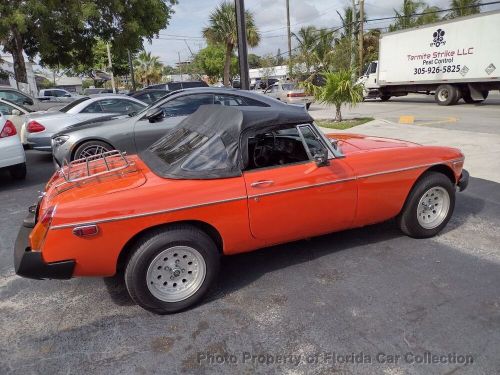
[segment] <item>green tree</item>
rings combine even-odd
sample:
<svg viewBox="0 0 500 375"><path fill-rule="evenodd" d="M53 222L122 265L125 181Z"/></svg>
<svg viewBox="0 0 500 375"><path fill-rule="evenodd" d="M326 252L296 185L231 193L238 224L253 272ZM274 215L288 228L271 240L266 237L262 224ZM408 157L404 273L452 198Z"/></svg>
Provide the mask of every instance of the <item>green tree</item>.
<svg viewBox="0 0 500 375"><path fill-rule="evenodd" d="M465 16L480 13L481 0L452 0L449 7L454 9L448 14L448 18L453 18Z"/></svg>
<svg viewBox="0 0 500 375"><path fill-rule="evenodd" d="M208 76L210 81L214 83L224 76L224 64L226 56L226 51L224 46L211 44L199 51L194 60L195 66ZM231 74L237 73L238 60L232 53L231 60Z"/></svg>
<svg viewBox="0 0 500 375"><path fill-rule="evenodd" d="M249 68L251 69L260 68L261 66L261 57L255 54L249 53L248 56L248 60Z"/></svg>
<svg viewBox="0 0 500 375"><path fill-rule="evenodd" d="M157 83L161 80L163 73L163 64L159 61L159 57L155 56L152 56L150 52L141 51L138 55L134 62L135 76L137 81L141 83L143 86L147 86L153 83Z"/></svg>
<svg viewBox="0 0 500 375"><path fill-rule="evenodd" d="M440 18L438 13L434 13L440 9L434 6L430 7L422 0L403 0L403 4L400 10L394 10L396 18L395 22L389 26L389 31L394 31L413 27L435 22L439 21Z"/></svg>
<svg viewBox="0 0 500 375"><path fill-rule="evenodd" d="M110 1L98 0L53 0L49 1L31 0L1 0L0 5L0 40L5 52L12 53L16 80L20 82L27 82L24 53L31 59L39 57L41 65L65 67L89 66L94 63L93 49L99 39L111 42L114 51L139 50L142 46L143 38L150 40L167 26L173 12L172 7L178 0L143 0L139 1L117 0Z"/></svg>
<svg viewBox="0 0 500 375"><path fill-rule="evenodd" d="M325 80L324 86L317 86L310 84L308 86L308 91L312 91L315 97L318 102L335 106L336 112L335 121L342 121L342 116L341 109L342 105L354 106L363 100L362 90L362 86L353 82L352 78L352 72L348 70L342 70L337 72L326 72L321 74Z"/></svg>
<svg viewBox="0 0 500 375"><path fill-rule="evenodd" d="M224 86L230 86L230 74L231 62L234 48L237 44L237 27L234 2L224 1L218 5L216 9L210 14L209 21L209 26L203 29L203 34L209 43L223 45L225 48L224 73ZM256 47L260 41L260 34L254 20L253 14L249 11L245 11L246 31L246 36L247 42L250 47Z"/></svg>

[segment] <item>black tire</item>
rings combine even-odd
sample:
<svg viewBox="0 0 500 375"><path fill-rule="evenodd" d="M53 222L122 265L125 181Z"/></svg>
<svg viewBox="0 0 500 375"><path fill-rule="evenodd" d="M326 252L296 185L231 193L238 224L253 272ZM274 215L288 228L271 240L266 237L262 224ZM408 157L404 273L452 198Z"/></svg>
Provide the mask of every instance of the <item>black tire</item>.
<svg viewBox="0 0 500 375"><path fill-rule="evenodd" d="M397 220L400 229L408 236L416 238L426 238L434 236L444 228L452 216L455 204L455 186L447 176L438 172L427 172L421 176L412 189ZM424 228L419 221L417 212L420 201L429 190L436 187L444 189L448 193L449 199L449 208L443 220L437 222L438 225L432 228Z"/></svg>
<svg viewBox="0 0 500 375"><path fill-rule="evenodd" d="M435 100L438 105L446 106L456 104L460 97L460 93L458 89L454 86L447 84L438 86L436 90L435 95Z"/></svg>
<svg viewBox="0 0 500 375"><path fill-rule="evenodd" d="M159 229L151 232L136 243L135 250L128 261L125 270L125 283L130 296L136 303L145 309L158 314L165 314L174 313L188 308L199 302L208 290L218 274L220 263L220 257L217 247L211 238L204 232L188 225L177 225L164 229ZM203 257L206 272L203 281L193 294L182 300L174 302L167 302L153 295L152 290L148 284L148 270L150 266L161 253L178 246L184 246L195 250ZM163 280L170 280L164 276Z"/></svg>
<svg viewBox="0 0 500 375"><path fill-rule="evenodd" d="M102 152L105 152L113 150L113 147L109 144L105 142L97 140L92 140L84 142L78 146L73 155L72 160L74 160L82 158L85 152L92 152L93 148L95 149L96 155ZM90 155L85 155L88 156Z"/></svg>
<svg viewBox="0 0 500 375"><path fill-rule="evenodd" d="M392 95L381 95L380 97L381 101L385 102L390 100L391 96Z"/></svg>
<svg viewBox="0 0 500 375"><path fill-rule="evenodd" d="M22 180L26 178L27 171L26 164L26 163L22 163L9 167L9 171L12 177L13 178L17 180Z"/></svg>

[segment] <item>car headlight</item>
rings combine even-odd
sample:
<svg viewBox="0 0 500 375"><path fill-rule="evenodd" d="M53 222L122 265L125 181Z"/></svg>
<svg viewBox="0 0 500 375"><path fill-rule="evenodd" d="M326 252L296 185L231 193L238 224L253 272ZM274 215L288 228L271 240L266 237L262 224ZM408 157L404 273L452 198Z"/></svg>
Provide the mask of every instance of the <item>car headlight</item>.
<svg viewBox="0 0 500 375"><path fill-rule="evenodd" d="M66 142L69 138L69 136L65 135L61 135L63 136L58 136L52 139L52 148L56 148L59 147Z"/></svg>

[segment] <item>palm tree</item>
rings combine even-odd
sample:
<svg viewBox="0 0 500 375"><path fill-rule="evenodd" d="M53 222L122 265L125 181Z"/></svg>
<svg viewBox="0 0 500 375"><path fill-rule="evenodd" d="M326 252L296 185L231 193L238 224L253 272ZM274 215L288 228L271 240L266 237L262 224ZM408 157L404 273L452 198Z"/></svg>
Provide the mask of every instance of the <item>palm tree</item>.
<svg viewBox="0 0 500 375"><path fill-rule="evenodd" d="M481 0L452 0L449 7L454 9L448 14L449 18L453 18L470 15L480 13Z"/></svg>
<svg viewBox="0 0 500 375"><path fill-rule="evenodd" d="M335 121L342 121L341 106L347 104L353 107L363 100L362 90L362 86L353 82L352 77L352 72L348 70L342 70L337 72L327 72L322 74L325 79L325 83L324 86L309 86L308 89L312 91L317 101L326 104L335 105L336 111Z"/></svg>
<svg viewBox="0 0 500 375"><path fill-rule="evenodd" d="M325 30L320 30L317 36L317 40L314 48L313 55L315 61L315 65L316 71L321 70L325 71L329 69L331 64L331 59L333 52L335 40L335 33L331 31Z"/></svg>
<svg viewBox="0 0 500 375"><path fill-rule="evenodd" d="M144 85L149 85L160 81L163 74L163 64L159 61L159 57L155 56L152 56L150 52L141 51L137 57L134 62L135 73L136 79Z"/></svg>
<svg viewBox="0 0 500 375"><path fill-rule="evenodd" d="M292 36L295 38L299 45L299 56L300 60L304 62L308 74L310 73L310 69L313 63L312 53L316 45L318 36L316 27L312 26L306 26L308 27L303 27L296 33L292 33Z"/></svg>
<svg viewBox="0 0 500 375"><path fill-rule="evenodd" d="M226 49L224 67L224 85L229 86L231 62L233 51L237 43L237 28L235 10L235 6L233 2L223 1L210 15L209 21L210 25L203 29L203 34L209 43L224 45ZM246 31L247 44L251 47L257 46L260 41L260 35L254 20L253 14L249 11L245 11Z"/></svg>
<svg viewBox="0 0 500 375"><path fill-rule="evenodd" d="M430 7L422 0L403 0L403 4L401 10L394 10L396 18L395 22L389 26L389 31L394 31L413 27L438 21L439 17L438 13L434 13L440 9L434 6ZM425 14L419 14L421 13L427 13Z"/></svg>

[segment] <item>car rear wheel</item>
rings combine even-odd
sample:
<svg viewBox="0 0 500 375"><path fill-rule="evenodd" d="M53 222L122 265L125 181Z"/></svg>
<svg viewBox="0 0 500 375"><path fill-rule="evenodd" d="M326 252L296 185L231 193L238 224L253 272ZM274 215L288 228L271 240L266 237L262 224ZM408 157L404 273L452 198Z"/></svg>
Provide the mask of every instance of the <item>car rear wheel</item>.
<svg viewBox="0 0 500 375"><path fill-rule="evenodd" d="M219 271L219 255L216 245L207 234L193 227L185 225L180 225L161 230L157 230L144 237L136 244L135 249L127 264L125 271L125 281L127 289L132 299L143 308L158 314L167 314L183 310L197 303L209 289Z"/></svg>
<svg viewBox="0 0 500 375"><path fill-rule="evenodd" d="M425 238L434 236L441 231L451 218L454 209L455 201L455 186L449 178L442 173L434 172L427 172L417 182L410 193L398 218L398 223L402 231L409 236L417 238Z"/></svg>
<svg viewBox="0 0 500 375"><path fill-rule="evenodd" d="M10 167L9 170L10 173L13 179L21 180L25 179L27 173L26 164L27 163L22 163Z"/></svg>
<svg viewBox="0 0 500 375"><path fill-rule="evenodd" d="M72 160L74 160L94 156L99 155L106 152L113 150L112 146L105 142L96 140L90 140L92 141L87 141L83 143L77 148L75 152Z"/></svg>
<svg viewBox="0 0 500 375"><path fill-rule="evenodd" d="M380 97L381 101L385 102L390 100L391 96L392 95L381 95Z"/></svg>

